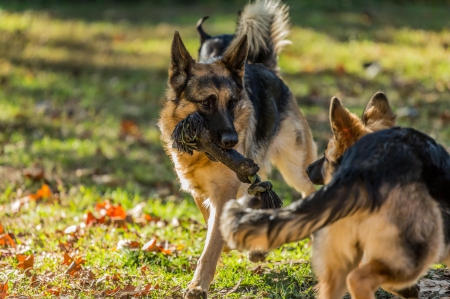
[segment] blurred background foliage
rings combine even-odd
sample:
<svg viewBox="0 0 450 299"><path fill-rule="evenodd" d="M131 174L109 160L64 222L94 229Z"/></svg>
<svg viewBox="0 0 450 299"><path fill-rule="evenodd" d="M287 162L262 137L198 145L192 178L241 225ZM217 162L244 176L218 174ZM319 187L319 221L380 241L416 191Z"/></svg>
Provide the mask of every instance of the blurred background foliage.
<svg viewBox="0 0 450 299"><path fill-rule="evenodd" d="M212 35L233 32L238 11L247 1L176 0L130 1L81 0L75 1L40 0L32 1L0 1L0 164L1 190L10 190L12 198L18 189L25 190L30 183L21 174L28 168L43 168L49 180L61 180L67 189L83 186L105 192L119 188L151 198L172 196L183 198L172 170L171 162L162 150L156 120L164 98L169 58L169 48L174 31L178 29L192 56L196 58L199 45L195 24L199 18L209 14L211 18L204 23L205 30ZM309 122L321 152L330 135L328 120L329 99L335 94L353 111L360 113L371 96L380 89L386 92L399 116L399 124L415 127L426 132L448 147L450 143L450 20L448 16L450 1L353 0L325 1L291 1L287 1L291 8L292 31L290 37L293 42L283 53L280 59L283 78L294 93ZM276 170L277 187L285 198L293 199L299 195L284 186Z"/></svg>

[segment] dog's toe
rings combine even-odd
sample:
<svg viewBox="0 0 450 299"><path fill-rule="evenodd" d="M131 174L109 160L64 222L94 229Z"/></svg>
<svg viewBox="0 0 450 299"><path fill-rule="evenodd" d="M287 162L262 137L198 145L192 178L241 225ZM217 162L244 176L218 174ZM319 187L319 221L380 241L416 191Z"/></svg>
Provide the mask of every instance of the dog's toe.
<svg viewBox="0 0 450 299"><path fill-rule="evenodd" d="M264 261L266 258L268 253L267 252L257 251L251 251L249 252L248 253L248 258L250 261L255 263L258 262Z"/></svg>
<svg viewBox="0 0 450 299"><path fill-rule="evenodd" d="M184 295L184 299L207 299L207 293L199 286L194 288L188 289L186 290Z"/></svg>

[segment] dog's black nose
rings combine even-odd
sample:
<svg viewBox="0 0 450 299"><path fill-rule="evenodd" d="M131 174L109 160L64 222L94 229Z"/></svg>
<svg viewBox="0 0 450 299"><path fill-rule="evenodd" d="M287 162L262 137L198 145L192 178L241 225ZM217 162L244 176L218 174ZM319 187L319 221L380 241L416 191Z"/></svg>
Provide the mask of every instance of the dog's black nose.
<svg viewBox="0 0 450 299"><path fill-rule="evenodd" d="M311 166L311 164L307 166L309 167L306 168L306 173L308 176L309 177L310 170Z"/></svg>
<svg viewBox="0 0 450 299"><path fill-rule="evenodd" d="M229 149L233 148L238 142L238 137L236 133L223 133L221 137L221 144L224 148Z"/></svg>

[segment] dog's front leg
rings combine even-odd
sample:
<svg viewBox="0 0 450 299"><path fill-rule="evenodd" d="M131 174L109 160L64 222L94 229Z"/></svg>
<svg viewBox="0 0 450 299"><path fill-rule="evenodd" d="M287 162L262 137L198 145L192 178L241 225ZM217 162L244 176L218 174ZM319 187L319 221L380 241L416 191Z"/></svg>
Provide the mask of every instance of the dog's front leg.
<svg viewBox="0 0 450 299"><path fill-rule="evenodd" d="M210 204L209 209L210 215L208 221L208 230L204 249L202 254L197 263L197 267L194 276L187 289L184 295L184 298L189 299L203 299L207 298L207 291L214 277L216 266L225 243L223 239L219 228L220 224L220 218L225 202L236 196L237 188L235 192L228 192L228 194L210 198Z"/></svg>

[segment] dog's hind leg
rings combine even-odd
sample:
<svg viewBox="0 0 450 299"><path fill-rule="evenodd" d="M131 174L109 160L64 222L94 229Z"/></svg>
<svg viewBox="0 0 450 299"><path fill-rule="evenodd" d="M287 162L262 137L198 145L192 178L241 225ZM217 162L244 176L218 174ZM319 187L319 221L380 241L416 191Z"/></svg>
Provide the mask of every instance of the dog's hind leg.
<svg viewBox="0 0 450 299"><path fill-rule="evenodd" d="M272 144L269 149L269 155L272 163L278 168L287 184L295 189L302 194L303 198L315 191L314 185L307 176L306 171L307 166L315 160L317 148L314 142L308 125L300 111L297 107L293 107L285 118L281 123L280 129Z"/></svg>

